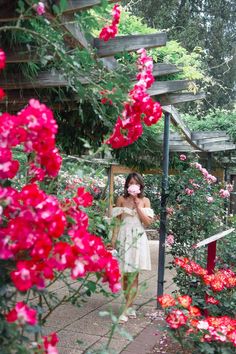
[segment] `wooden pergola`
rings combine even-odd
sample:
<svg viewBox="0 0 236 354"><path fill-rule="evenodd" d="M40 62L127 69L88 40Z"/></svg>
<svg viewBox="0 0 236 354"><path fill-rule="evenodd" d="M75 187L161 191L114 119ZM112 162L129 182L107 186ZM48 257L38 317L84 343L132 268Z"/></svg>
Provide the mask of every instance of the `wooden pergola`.
<svg viewBox="0 0 236 354"><path fill-rule="evenodd" d="M162 104L165 115L165 126L163 140L163 165L162 170L163 176L161 205L162 209L160 230L159 264L158 275L158 294L162 294L164 281L164 265L165 251L164 247L166 231L166 211L169 165L169 152L197 152L209 155L218 151L235 150L235 145L225 132L191 132L183 122L175 105L205 98L204 93L191 94L188 90L192 82L188 80L177 80L163 81L163 77L182 71L181 69L170 63L159 63L154 65L154 74L156 81L149 90L149 94ZM132 52L142 48L148 49L165 46L167 41L167 35L163 32L155 32L151 34L119 36L106 42L98 38L92 38L89 42L75 20L74 14L101 4L102 0L69 0L67 7L58 19L65 34L64 40L69 48L74 48L78 47L91 50L95 53L95 57L98 63L102 62L107 70L116 70L119 65L113 55L125 52ZM33 81L23 76L21 72L10 73L6 76L1 72L0 77L0 86L6 91L7 97L0 104L0 111L6 111L12 113L16 112L28 103L29 98L36 94L40 96L40 102L48 103L48 97L40 94L41 90L47 88L61 88L70 86L68 80L59 70L53 72L46 69L40 72ZM5 48L8 64L16 64L30 62L37 62L39 49L32 46L25 46L21 44L16 48ZM18 20L20 14L15 11L18 0L0 0L0 26L7 31L14 29L12 24ZM54 105L52 109L62 109L66 103L68 112L78 109L78 94L70 95ZM57 4L60 0L50 1L44 0L47 20L53 22L55 16L52 10L52 3ZM82 85L87 85L91 84L91 78L85 76L81 73L78 77ZM178 132L170 133L170 120L178 128ZM110 4L118 1L110 0ZM162 76L162 81L157 80Z"/></svg>
<svg viewBox="0 0 236 354"><path fill-rule="evenodd" d="M107 70L116 70L119 65L113 55L125 52L132 52L142 48L148 49L165 46L167 41L167 35L163 32L155 32L151 34L119 36L106 42L98 38L93 38L89 42L85 37L78 24L74 20L74 14L101 4L101 0L69 0L68 5L59 19L61 23L61 27L66 34L65 39L66 44L72 48L78 47L95 51L96 55L96 60L103 63ZM0 75L0 86L7 92L7 97L0 104L0 109L15 112L28 102L34 89L39 95L41 90L47 88L61 88L69 86L69 82L60 71L50 71L44 70L38 74L33 81L26 78L20 73L8 74L6 78L2 72ZM168 81L155 82L149 91L149 94L157 99L162 104L175 104L181 102L187 102L203 98L204 94L179 93L180 91L187 90L192 82L188 80L174 80ZM7 63L14 64L39 61L38 49L33 46L25 46L22 44L15 48L4 48L7 56ZM0 0L0 25L11 31L11 24L19 18L19 14L15 11L17 0ZM159 63L154 65L153 75L157 78L176 73L182 71L173 64L165 63ZM79 96L75 94L71 97L67 97L57 104L55 108L66 103L71 110L77 110L76 100ZM47 10L45 16L49 21L53 21L55 17L51 10L52 1L44 1ZM82 74L78 77L82 85L89 85L91 82L91 78L86 77ZM40 99L43 103L47 103L48 98L42 95ZM58 0L53 2L57 4ZM111 3L116 1L110 0Z"/></svg>

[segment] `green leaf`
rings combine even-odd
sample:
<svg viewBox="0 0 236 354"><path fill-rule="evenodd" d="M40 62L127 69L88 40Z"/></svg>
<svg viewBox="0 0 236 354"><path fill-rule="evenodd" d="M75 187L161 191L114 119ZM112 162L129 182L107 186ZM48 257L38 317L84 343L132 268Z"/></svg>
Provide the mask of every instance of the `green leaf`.
<svg viewBox="0 0 236 354"><path fill-rule="evenodd" d="M60 10L58 6L54 4L53 4L52 8L54 13L57 15L61 14L60 13Z"/></svg>
<svg viewBox="0 0 236 354"><path fill-rule="evenodd" d="M60 0L59 6L60 8L60 12L62 13L67 9L68 5L68 1L66 0Z"/></svg>
<svg viewBox="0 0 236 354"><path fill-rule="evenodd" d="M21 13L23 13L25 10L25 5L24 1L20 0L18 1L18 5Z"/></svg>
<svg viewBox="0 0 236 354"><path fill-rule="evenodd" d="M96 283L92 281L88 281L86 284L86 288L87 286L88 288L91 292L95 292L96 290Z"/></svg>

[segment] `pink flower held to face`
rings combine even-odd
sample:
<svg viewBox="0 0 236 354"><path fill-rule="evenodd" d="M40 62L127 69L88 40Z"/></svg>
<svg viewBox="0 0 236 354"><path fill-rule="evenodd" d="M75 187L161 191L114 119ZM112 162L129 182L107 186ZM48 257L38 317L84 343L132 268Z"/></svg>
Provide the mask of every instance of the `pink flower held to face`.
<svg viewBox="0 0 236 354"><path fill-rule="evenodd" d="M140 194L140 186L135 184L131 184L128 188L128 193L133 196L138 196L136 195Z"/></svg>

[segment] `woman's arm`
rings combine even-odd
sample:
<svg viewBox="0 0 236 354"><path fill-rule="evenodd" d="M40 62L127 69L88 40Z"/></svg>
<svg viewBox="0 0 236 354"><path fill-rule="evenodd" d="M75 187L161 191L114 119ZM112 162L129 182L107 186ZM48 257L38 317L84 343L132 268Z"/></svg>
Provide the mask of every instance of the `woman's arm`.
<svg viewBox="0 0 236 354"><path fill-rule="evenodd" d="M149 216L146 215L143 211L141 205L141 200L137 197L133 199L135 200L134 201L138 215L141 221L145 226L149 226L153 221L153 218ZM150 201L148 198L145 198L144 203L144 208L151 208Z"/></svg>

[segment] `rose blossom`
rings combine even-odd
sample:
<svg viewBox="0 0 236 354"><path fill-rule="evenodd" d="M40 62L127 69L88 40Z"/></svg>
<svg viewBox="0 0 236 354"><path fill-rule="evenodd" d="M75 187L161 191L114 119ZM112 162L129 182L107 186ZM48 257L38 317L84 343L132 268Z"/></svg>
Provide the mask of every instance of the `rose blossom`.
<svg viewBox="0 0 236 354"><path fill-rule="evenodd" d="M6 64L6 56L4 51L0 48L0 71L2 68L3 70Z"/></svg>
<svg viewBox="0 0 236 354"><path fill-rule="evenodd" d="M214 200L214 198L210 196L211 197L207 196L209 197L206 197L208 203L212 203Z"/></svg>
<svg viewBox="0 0 236 354"><path fill-rule="evenodd" d="M45 12L45 7L44 3L40 2L39 1L37 5L36 3L36 11L39 16L43 15Z"/></svg>
<svg viewBox="0 0 236 354"><path fill-rule="evenodd" d="M158 300L160 304L163 307L161 308L165 308L175 306L176 303L174 298L170 295L169 294L165 294L163 295L158 297Z"/></svg>
<svg viewBox="0 0 236 354"><path fill-rule="evenodd" d="M0 102L6 95L6 94L2 88L0 86Z"/></svg>
<svg viewBox="0 0 236 354"><path fill-rule="evenodd" d="M190 189L191 188L186 188L185 191L187 195L193 195L194 194L194 190Z"/></svg>
<svg viewBox="0 0 236 354"><path fill-rule="evenodd" d="M182 154L179 156L179 158L181 161L185 161L187 159L186 155Z"/></svg>
<svg viewBox="0 0 236 354"><path fill-rule="evenodd" d="M185 308L189 308L190 304L191 306L192 301L191 297L188 295L181 295L183 296L179 296L177 299L181 306L183 306Z"/></svg>
<svg viewBox="0 0 236 354"><path fill-rule="evenodd" d="M170 234L168 236L167 234L166 240L166 244L170 246L174 244L174 235Z"/></svg>
<svg viewBox="0 0 236 354"><path fill-rule="evenodd" d="M182 311L176 309L169 313L169 314L166 318L166 322L169 324L170 328L176 329L186 324L188 318L184 314Z"/></svg>
<svg viewBox="0 0 236 354"><path fill-rule="evenodd" d="M148 126L155 124L158 122L162 115L162 110L160 105L158 102L154 102L147 91L150 88L154 81L154 77L152 73L153 67L153 61L151 57L148 57L145 49L138 50L139 57L137 63L139 71L138 75L136 77L138 81L128 93L128 100L123 105L124 108L121 115L118 118L112 134L105 143L111 145L115 149L127 146L133 143L142 135L143 129L142 123Z"/></svg>
<svg viewBox="0 0 236 354"><path fill-rule="evenodd" d="M105 41L107 41L115 37L118 32L118 27L120 19L120 9L118 4L115 4L112 10L112 20L111 25L108 25L103 28L102 29L99 35L99 38Z"/></svg>
<svg viewBox="0 0 236 354"><path fill-rule="evenodd" d="M14 308L6 315L6 320L9 322L15 322L19 324L19 325L23 325L27 323L27 324L34 325L37 323L37 317L36 319L37 311L35 310L30 308L23 302L18 302Z"/></svg>
<svg viewBox="0 0 236 354"><path fill-rule="evenodd" d="M131 184L128 188L128 193L133 196L138 196L136 195L140 194L140 186L135 184Z"/></svg>
<svg viewBox="0 0 236 354"><path fill-rule="evenodd" d="M230 192L227 190L221 189L219 193L220 197L225 199L230 197Z"/></svg>

